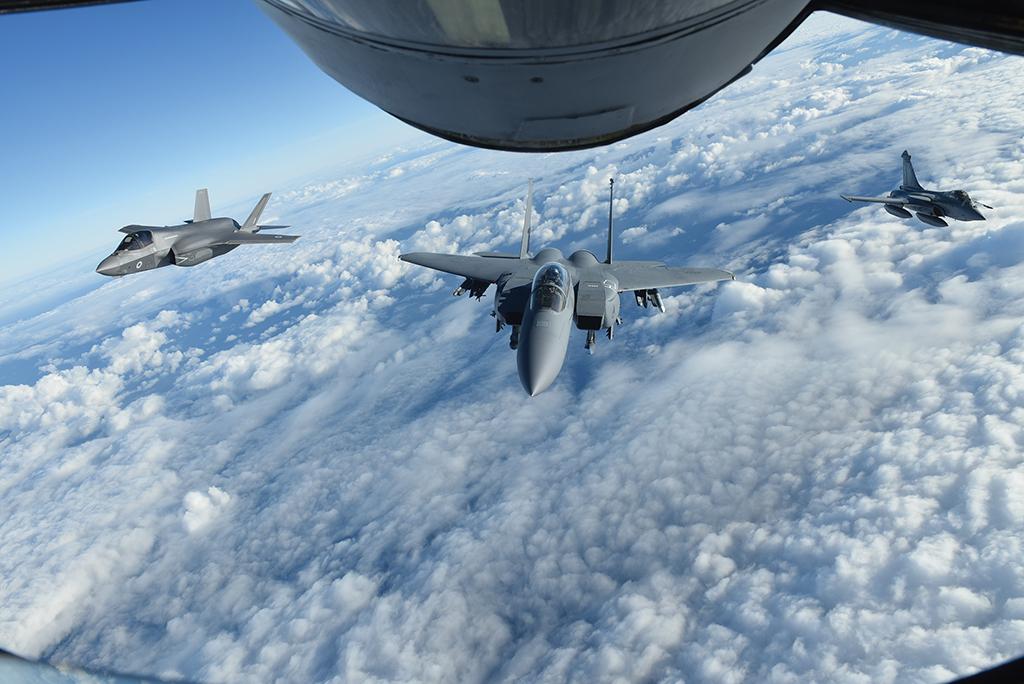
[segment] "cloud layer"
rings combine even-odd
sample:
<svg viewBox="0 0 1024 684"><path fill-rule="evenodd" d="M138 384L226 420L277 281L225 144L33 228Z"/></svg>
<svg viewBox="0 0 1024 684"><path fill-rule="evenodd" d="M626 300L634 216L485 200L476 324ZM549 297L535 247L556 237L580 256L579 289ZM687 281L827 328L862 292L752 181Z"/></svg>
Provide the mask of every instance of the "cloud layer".
<svg viewBox="0 0 1024 684"><path fill-rule="evenodd" d="M446 681L940 681L1024 652L1024 473L1021 469L1024 416L1024 105L1020 60L819 16L736 85L667 127L600 151L542 156L506 155L431 142L277 195L269 208L305 236L291 247L242 250L194 269L170 269L103 284L0 332L1 369L15 378L0 395L0 646L34 657L201 680ZM673 291L659 317L624 302L625 327L591 359L574 337L565 370L551 390L531 400L522 395L504 336L494 336L487 304L447 296L456 281L400 263L399 251L511 249L523 220L522 179L535 175L535 246L552 240L565 250L602 244L606 181L615 173L623 256L735 269L738 282ZM987 221L936 229L838 201L838 191L881 193L896 183L901 149L910 148L925 186L958 186L997 208Z"/></svg>

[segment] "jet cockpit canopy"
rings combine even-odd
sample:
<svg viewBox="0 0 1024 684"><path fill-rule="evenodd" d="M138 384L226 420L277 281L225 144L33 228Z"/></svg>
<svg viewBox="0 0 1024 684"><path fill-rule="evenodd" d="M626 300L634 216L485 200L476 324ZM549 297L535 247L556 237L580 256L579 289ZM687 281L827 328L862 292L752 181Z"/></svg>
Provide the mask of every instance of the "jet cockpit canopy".
<svg viewBox="0 0 1024 684"><path fill-rule="evenodd" d="M560 312L564 309L571 290L571 279L566 268L559 263L548 263L541 267L534 276L532 287L533 299L532 305L535 310L545 309Z"/></svg>
<svg viewBox="0 0 1024 684"><path fill-rule="evenodd" d="M152 244L153 240L151 231L145 230L130 233L124 238L118 246L115 251L131 251L141 249Z"/></svg>

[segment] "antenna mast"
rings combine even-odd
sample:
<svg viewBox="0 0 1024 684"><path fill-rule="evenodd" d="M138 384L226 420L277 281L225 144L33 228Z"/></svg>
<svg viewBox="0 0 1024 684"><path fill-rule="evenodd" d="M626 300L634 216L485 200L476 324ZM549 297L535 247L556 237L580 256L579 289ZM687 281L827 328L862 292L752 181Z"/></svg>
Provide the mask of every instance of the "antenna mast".
<svg viewBox="0 0 1024 684"><path fill-rule="evenodd" d="M530 239L532 216L532 205L533 179L529 178L528 192L525 201L525 210L523 230L519 259L525 259L529 258L528 252L529 252Z"/></svg>
<svg viewBox="0 0 1024 684"><path fill-rule="evenodd" d="M614 178L609 178L609 204L608 225L607 248L606 264L611 264L613 259L613 218L612 214L613 208L613 200Z"/></svg>

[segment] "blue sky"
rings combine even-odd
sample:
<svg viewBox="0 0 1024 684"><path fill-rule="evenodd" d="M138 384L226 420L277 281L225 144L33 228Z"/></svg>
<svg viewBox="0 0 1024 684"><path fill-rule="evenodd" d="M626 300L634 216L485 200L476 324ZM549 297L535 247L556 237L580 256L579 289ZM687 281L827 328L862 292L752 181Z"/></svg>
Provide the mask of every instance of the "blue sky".
<svg viewBox="0 0 1024 684"><path fill-rule="evenodd" d="M3 85L3 125L0 129L0 241L0 283L115 243L115 228L130 222L170 223L190 215L194 189L209 186L214 210L248 200L282 182L391 144L413 131L352 94L321 72L253 3L240 0L152 0L137 3L0 17L0 81Z"/></svg>

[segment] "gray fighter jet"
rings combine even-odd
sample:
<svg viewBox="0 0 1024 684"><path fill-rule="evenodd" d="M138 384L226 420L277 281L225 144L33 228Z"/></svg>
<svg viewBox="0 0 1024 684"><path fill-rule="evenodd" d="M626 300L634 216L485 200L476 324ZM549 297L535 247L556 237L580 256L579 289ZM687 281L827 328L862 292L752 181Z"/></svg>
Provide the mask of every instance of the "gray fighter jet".
<svg viewBox="0 0 1024 684"><path fill-rule="evenodd" d="M259 234L260 230L288 228L282 225L256 225L272 193L264 194L241 226L232 218L211 218L207 189L201 189L196 192L194 217L180 225L159 227L155 226L129 225L119 230L127 234L112 254L105 258L95 269L99 274L110 276L120 276L170 265L193 266L226 253L244 244L292 243L299 238L295 235Z"/></svg>
<svg viewBox="0 0 1024 684"><path fill-rule="evenodd" d="M718 269L673 267L654 261L614 261L611 200L614 185L610 184L607 254L603 262L588 250L580 250L565 258L556 248L546 247L530 257L529 250L532 198L532 181L527 196L522 239L519 254L483 252L472 256L434 253L408 253L400 256L401 260L466 278L452 293L457 297L467 292L479 301L492 283L496 285L493 311L498 333L506 324L512 327L510 347L516 351L519 377L526 392L533 397L549 387L559 373L565 358L572 324L586 331L586 349L592 353L598 330L604 329L608 338L612 340L615 326L620 323L620 293L631 291L638 306L653 306L665 312L659 289L735 278L732 273Z"/></svg>
<svg viewBox="0 0 1024 684"><path fill-rule="evenodd" d="M882 203L885 210L894 216L901 218L908 218L912 216L911 211L915 212L918 219L927 224L938 227L948 226L944 217L965 221L986 220L978 210L979 205L992 210L991 206L974 201L964 190L942 191L923 189L916 177L911 161L911 155L905 150L902 154L902 184L884 197L872 197L849 195L840 195L849 202L867 202Z"/></svg>

